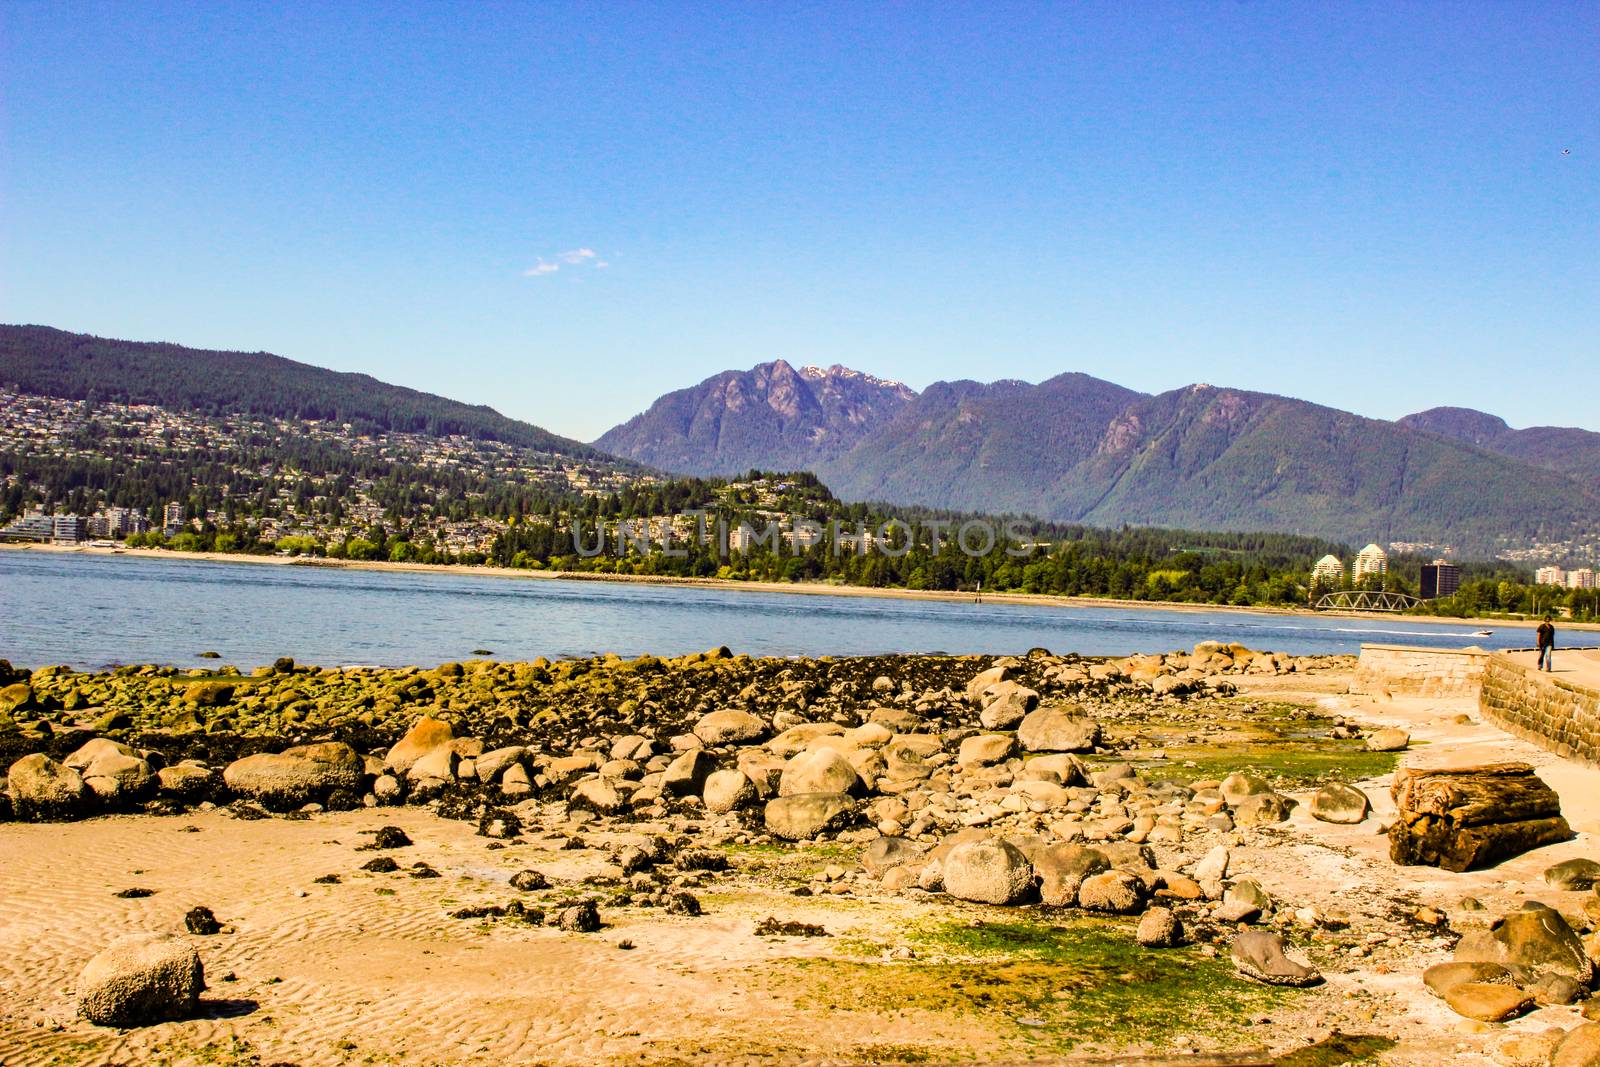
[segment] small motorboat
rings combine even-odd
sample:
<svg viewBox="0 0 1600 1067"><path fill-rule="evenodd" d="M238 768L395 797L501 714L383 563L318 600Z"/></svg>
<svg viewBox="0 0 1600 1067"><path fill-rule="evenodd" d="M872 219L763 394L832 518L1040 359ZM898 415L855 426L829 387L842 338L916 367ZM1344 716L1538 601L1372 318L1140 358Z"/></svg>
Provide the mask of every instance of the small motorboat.
<svg viewBox="0 0 1600 1067"><path fill-rule="evenodd" d="M1489 630L1479 630L1474 632L1473 636L1483 637L1492 636L1495 631Z"/></svg>

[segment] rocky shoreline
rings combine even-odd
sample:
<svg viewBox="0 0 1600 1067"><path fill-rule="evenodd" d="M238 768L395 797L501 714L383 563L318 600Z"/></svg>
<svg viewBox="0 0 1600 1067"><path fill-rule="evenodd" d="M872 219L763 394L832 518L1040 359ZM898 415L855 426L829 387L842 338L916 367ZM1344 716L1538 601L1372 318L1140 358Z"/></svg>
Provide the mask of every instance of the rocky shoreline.
<svg viewBox="0 0 1600 1067"><path fill-rule="evenodd" d="M479 802L553 798L573 782L625 782L629 810L660 817L684 791L664 777L671 761L689 752L697 765L777 733L768 755L781 760L800 753L813 738L855 730L860 750L878 751L903 734L922 757L966 745L967 763L999 764L1033 739L1033 752L1095 752L1100 739L1094 715L1151 701L1177 707L1193 697L1229 694L1229 675L1348 670L1350 657L1289 657L1212 643L1195 652L1108 660L1035 652L1023 657L911 655L806 659L752 658L722 648L674 659L601 657L593 660L446 663L434 669L314 668L285 659L250 673L133 665L93 674L52 666L28 672L0 660L0 760L54 777L53 793L10 783L13 818L52 819L123 810L173 811L195 803L246 799L279 811L435 800L445 793L477 792ZM326 766L301 768L304 786L275 788L249 784L257 768L273 768L293 780L292 760ZM1000 749L977 733L1015 731L1017 744ZM1041 705L1052 710L1019 732L1024 717ZM886 777L886 766L862 767L866 779ZM436 748L449 751L413 769L412 764ZM1065 744L1056 732L1089 731ZM762 769L749 776L766 793Z"/></svg>
<svg viewBox="0 0 1600 1067"><path fill-rule="evenodd" d="M534 839L553 849L600 849L603 870L569 885L532 866L510 874L507 897L451 908L455 921L555 927L569 936L595 932L617 908L700 917L705 897L750 875L726 850L836 848L843 852L792 892L802 897L891 897L1008 909L1041 917L1072 914L1123 922L1146 952L1184 945L1269 988L1304 989L1324 982L1317 959L1364 961L1394 942L1365 917L1276 896L1239 863L1240 847L1290 845L1295 802L1261 772L1215 774L1139 744L1158 721L1203 737L1222 706L1248 718L1253 705L1228 700L1243 681L1347 676L1352 657L1292 657L1209 643L1166 655L1097 660L1036 650L1023 657L927 656L757 660L721 649L673 659L449 663L433 670L315 669L284 660L250 674L137 666L96 674L0 667L0 755L8 769L2 814L13 821L76 820L104 814L226 813L240 819L311 819L344 809L413 809L468 823L491 850ZM1515 911L1428 976L1427 987L1466 1018L1495 1020L1584 999L1595 976L1579 934L1555 912ZM186 1016L204 984L198 950L180 937L146 935L110 946L84 970L77 1009L86 1019L120 1027ZM1349 781L1325 780L1305 801L1315 821L1352 826L1369 820L1373 799ZM413 841L396 825L377 828L361 872L423 880L440 876L431 864L393 859ZM1407 733L1328 718L1304 726L1363 753L1404 750ZM1448 921L1437 909L1405 906L1378 921L1448 945ZM826 932L769 920L778 936Z"/></svg>

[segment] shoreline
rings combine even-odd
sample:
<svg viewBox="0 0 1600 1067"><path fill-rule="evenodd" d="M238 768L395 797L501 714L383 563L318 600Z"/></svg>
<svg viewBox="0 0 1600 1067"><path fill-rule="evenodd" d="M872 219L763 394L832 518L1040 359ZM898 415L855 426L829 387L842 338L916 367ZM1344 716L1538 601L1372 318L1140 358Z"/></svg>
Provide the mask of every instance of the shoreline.
<svg viewBox="0 0 1600 1067"><path fill-rule="evenodd" d="M534 570L489 566L338 560L314 557L291 557L209 552L182 553L161 549L0 543L0 550L65 555L80 555L336 569L396 573L437 574L502 579L585 581L697 588L729 591L972 603L974 593L939 590L915 590L815 583L775 583L692 577L602 574L591 572ZM1222 612L1271 617L1381 621L1398 619L1447 627L1533 626L1534 621L1475 617L1460 619L1372 612L1334 611L1318 612L1302 608L1224 605L1007 592L982 594L983 603L1066 608L1117 609L1205 613ZM1600 623L1561 622L1563 629L1600 632Z"/></svg>

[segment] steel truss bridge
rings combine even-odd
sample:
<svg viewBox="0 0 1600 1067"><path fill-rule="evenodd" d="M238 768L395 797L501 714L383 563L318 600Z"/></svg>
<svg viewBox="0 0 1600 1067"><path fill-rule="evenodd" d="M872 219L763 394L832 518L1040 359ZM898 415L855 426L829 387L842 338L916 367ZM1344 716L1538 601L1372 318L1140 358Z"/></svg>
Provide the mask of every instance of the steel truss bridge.
<svg viewBox="0 0 1600 1067"><path fill-rule="evenodd" d="M1343 610L1385 612L1400 612L1421 604L1420 598L1403 593L1376 591L1353 590L1332 593L1322 596L1315 604L1316 610Z"/></svg>

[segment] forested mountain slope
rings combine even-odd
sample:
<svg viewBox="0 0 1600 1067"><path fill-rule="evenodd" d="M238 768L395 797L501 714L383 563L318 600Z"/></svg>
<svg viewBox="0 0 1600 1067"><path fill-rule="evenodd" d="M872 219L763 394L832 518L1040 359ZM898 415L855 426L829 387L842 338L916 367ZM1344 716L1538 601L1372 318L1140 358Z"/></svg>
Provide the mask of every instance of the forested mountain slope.
<svg viewBox="0 0 1600 1067"><path fill-rule="evenodd" d="M1600 433L1573 427L1541 426L1513 430L1503 419L1472 409L1441 407L1403 417L1399 424L1468 442L1482 448L1541 467L1586 479L1593 485L1600 486Z"/></svg>
<svg viewBox="0 0 1600 1067"><path fill-rule="evenodd" d="M457 434L577 457L595 456L591 447L507 417L486 406L466 404L408 388L388 384L364 374L337 372L269 354L196 349L169 343L114 340L38 326L0 325L0 388L68 399L154 405L206 415L235 415L351 423L357 432L385 431L443 436Z"/></svg>

